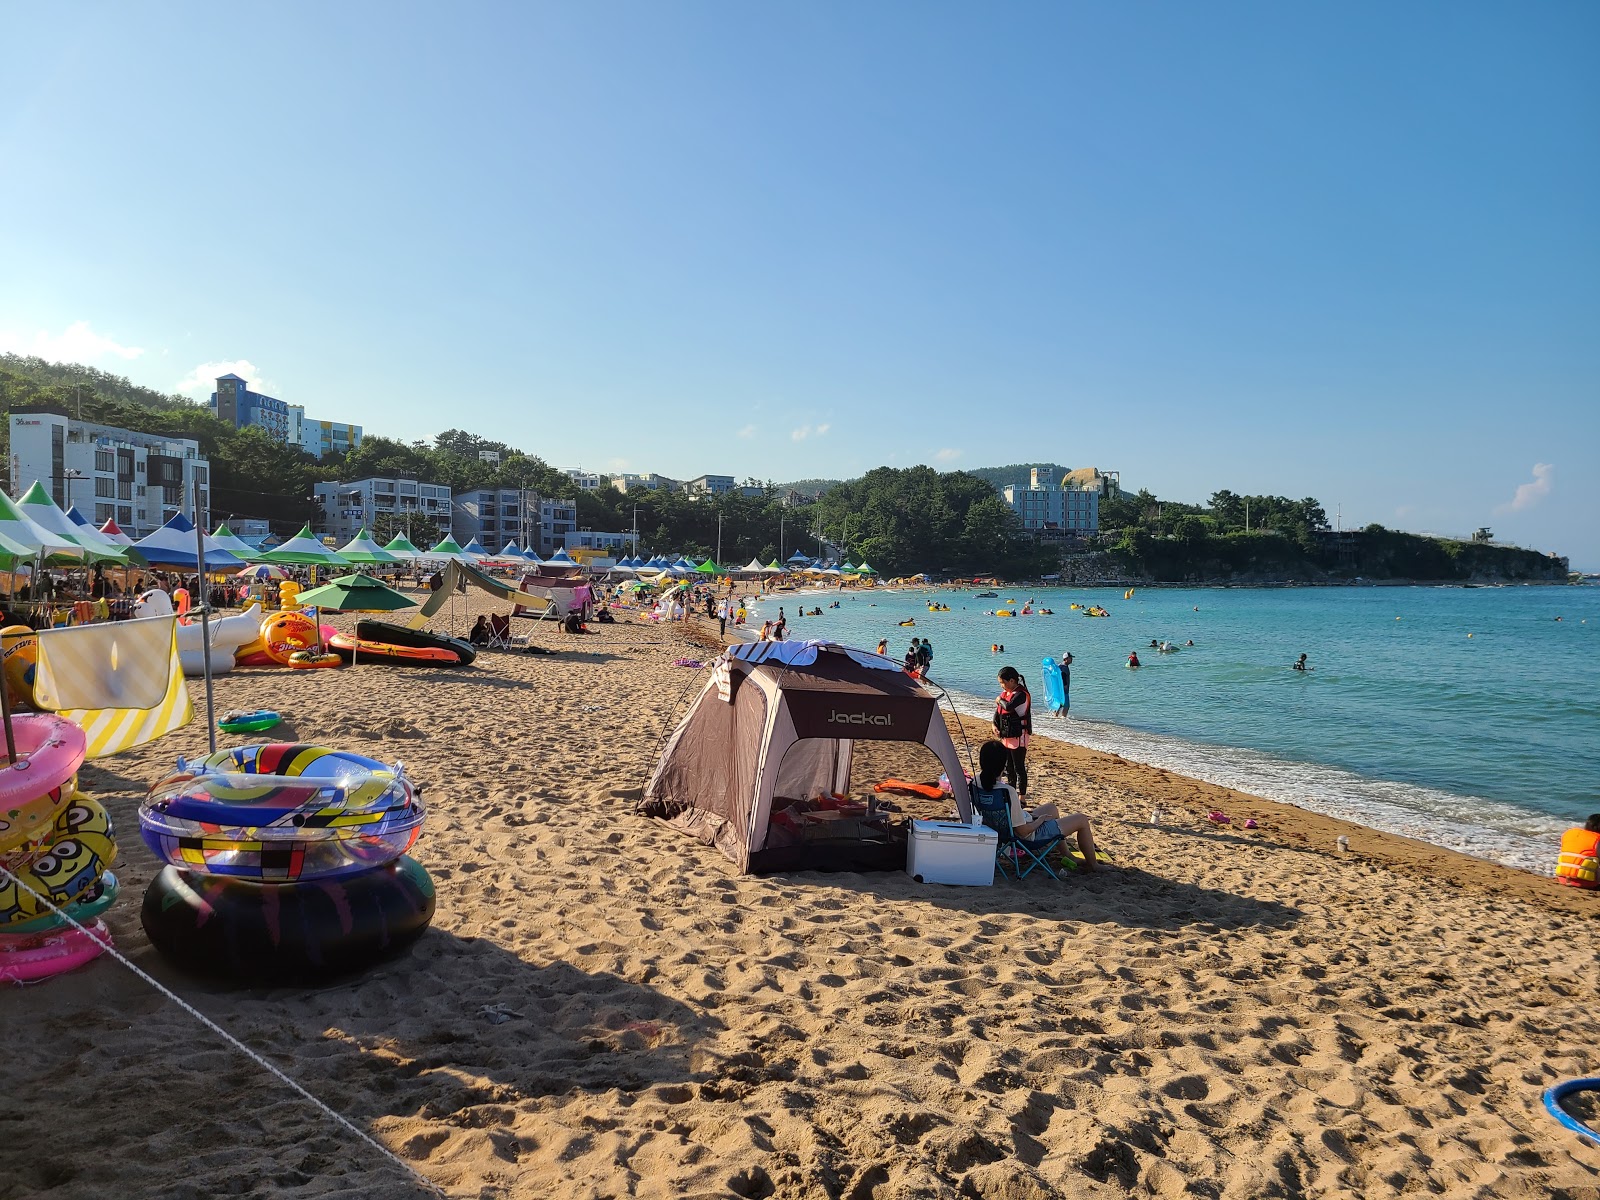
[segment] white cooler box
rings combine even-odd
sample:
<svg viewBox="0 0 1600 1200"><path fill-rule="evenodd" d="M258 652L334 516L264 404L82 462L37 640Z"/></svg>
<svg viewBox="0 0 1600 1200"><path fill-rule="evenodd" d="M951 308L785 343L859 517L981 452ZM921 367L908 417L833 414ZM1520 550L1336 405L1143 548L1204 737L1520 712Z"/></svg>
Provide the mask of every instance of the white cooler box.
<svg viewBox="0 0 1600 1200"><path fill-rule="evenodd" d="M958 821L913 820L908 847L906 872L919 882L980 886L992 886L997 854L997 832L986 826L965 824Z"/></svg>

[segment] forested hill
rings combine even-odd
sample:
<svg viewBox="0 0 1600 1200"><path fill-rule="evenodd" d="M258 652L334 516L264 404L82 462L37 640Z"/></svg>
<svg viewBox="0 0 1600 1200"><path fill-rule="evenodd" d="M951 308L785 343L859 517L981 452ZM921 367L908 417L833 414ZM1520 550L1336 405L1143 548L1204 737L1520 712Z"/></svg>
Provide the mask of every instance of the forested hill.
<svg viewBox="0 0 1600 1200"><path fill-rule="evenodd" d="M815 499L843 481L835 479L811 478L789 482L779 485L779 491L787 491L792 490L809 499Z"/></svg>
<svg viewBox="0 0 1600 1200"><path fill-rule="evenodd" d="M1059 486L1061 479L1069 469L1057 463L1039 462L993 467L969 468L964 473L983 479L998 491L1010 483L1025 487L1029 484L1031 471L1036 468L1040 470L1042 477L1050 480L1053 485Z"/></svg>

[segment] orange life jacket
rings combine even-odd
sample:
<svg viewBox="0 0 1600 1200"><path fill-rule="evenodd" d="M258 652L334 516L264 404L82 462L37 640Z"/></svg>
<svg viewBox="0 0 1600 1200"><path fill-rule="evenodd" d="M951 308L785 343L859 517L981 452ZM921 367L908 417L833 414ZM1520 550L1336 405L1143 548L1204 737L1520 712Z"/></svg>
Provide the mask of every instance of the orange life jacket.
<svg viewBox="0 0 1600 1200"><path fill-rule="evenodd" d="M1558 862L1554 873L1559 883L1589 889L1600 887L1600 834L1582 828L1573 828L1563 834Z"/></svg>

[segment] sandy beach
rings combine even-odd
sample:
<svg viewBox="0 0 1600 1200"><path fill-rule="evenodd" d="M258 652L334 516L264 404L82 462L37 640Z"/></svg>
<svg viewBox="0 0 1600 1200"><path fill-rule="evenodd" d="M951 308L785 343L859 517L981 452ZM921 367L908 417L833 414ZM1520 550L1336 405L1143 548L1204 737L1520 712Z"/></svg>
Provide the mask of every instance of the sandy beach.
<svg viewBox="0 0 1600 1200"><path fill-rule="evenodd" d="M1100 872L972 889L918 885L903 874L738 877L719 853L633 813L662 735L700 677L672 660L710 656L702 634L628 622L582 639L537 626L532 638L559 654L486 653L466 670L239 671L218 679L217 709L269 705L290 717L275 735L402 761L425 787L431 815L414 852L438 883L434 926L408 954L364 976L319 989L230 990L192 980L164 965L139 927L139 899L157 864L137 838L137 803L179 755L204 751L204 723L84 770L81 787L107 804L119 826L124 895L106 920L129 957L387 1146L450 1197L987 1197L1600 1197L1600 1155L1547 1118L1538 1095L1553 1080L1595 1071L1600 1032L1596 900L1543 879L1042 738L1030 755L1034 798L1091 813L1112 861ZM0 1059L0 1198L395 1197L426 1194L414 1182L117 964L103 960L67 978L0 994L6 1052ZM459 633L487 603L474 596L450 613ZM942 812L935 802L898 801L904 811Z"/></svg>

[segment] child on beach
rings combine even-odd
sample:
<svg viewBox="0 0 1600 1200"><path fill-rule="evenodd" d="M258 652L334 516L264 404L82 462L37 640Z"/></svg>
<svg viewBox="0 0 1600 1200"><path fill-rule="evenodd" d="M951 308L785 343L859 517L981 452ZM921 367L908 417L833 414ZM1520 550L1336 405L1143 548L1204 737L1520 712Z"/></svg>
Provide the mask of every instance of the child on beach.
<svg viewBox="0 0 1600 1200"><path fill-rule="evenodd" d="M999 671L998 678L1002 691L996 701L993 722L1001 744L1009 752L1004 774L1022 797L1027 794L1028 780L1026 765L1026 752L1032 730L1031 697L1024 680L1014 667L1006 666Z"/></svg>

